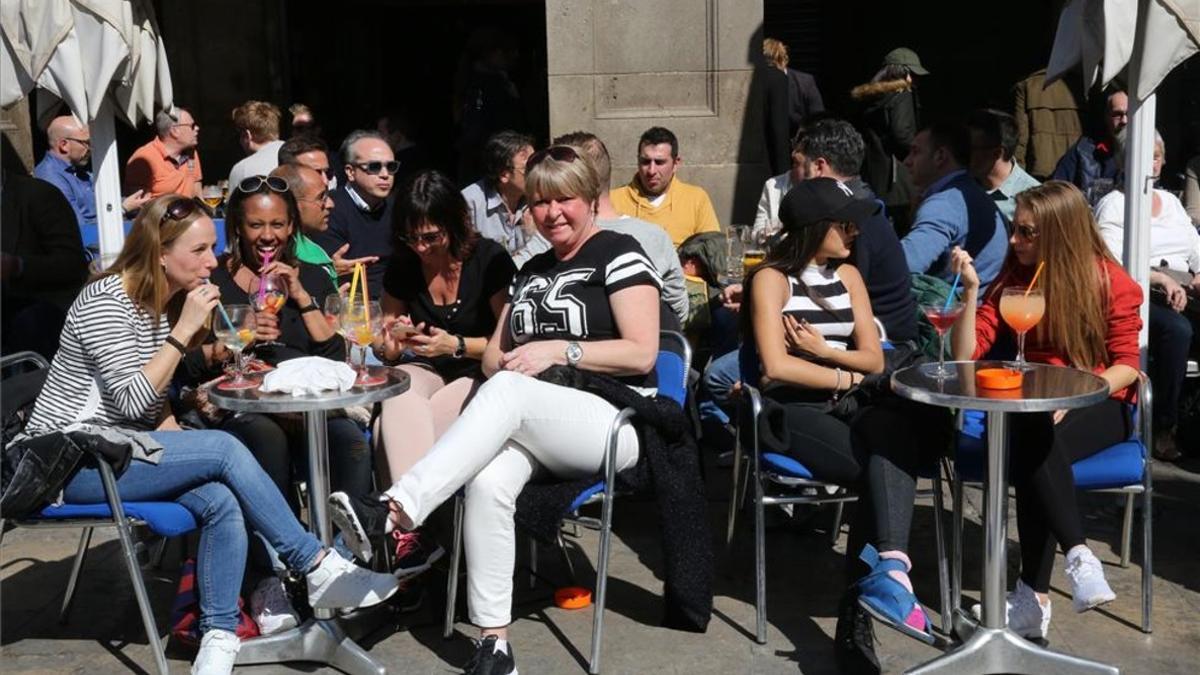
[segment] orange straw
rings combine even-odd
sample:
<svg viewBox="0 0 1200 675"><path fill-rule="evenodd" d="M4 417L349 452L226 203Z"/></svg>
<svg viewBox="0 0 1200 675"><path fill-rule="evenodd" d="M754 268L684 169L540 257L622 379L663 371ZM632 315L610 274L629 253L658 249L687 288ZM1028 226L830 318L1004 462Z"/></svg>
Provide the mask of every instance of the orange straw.
<svg viewBox="0 0 1200 675"><path fill-rule="evenodd" d="M1024 295L1027 297L1038 279L1043 269L1044 265L1044 261L1040 261L1035 273L1035 274L1029 285L1026 290ZM365 291L365 285L364 288Z"/></svg>

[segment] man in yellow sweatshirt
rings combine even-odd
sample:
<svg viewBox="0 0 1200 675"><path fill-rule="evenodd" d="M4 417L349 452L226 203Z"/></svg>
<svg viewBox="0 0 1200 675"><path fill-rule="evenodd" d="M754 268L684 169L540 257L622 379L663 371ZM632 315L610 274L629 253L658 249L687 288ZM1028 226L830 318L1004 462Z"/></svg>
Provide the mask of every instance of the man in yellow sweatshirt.
<svg viewBox="0 0 1200 675"><path fill-rule="evenodd" d="M612 190L610 195L613 206L617 212L657 224L667 232L676 248L689 237L700 232L720 231L720 225L708 195L703 188L683 182L674 174L683 161L679 155L677 138L669 129L653 126L641 135L638 147L638 171L629 184Z"/></svg>

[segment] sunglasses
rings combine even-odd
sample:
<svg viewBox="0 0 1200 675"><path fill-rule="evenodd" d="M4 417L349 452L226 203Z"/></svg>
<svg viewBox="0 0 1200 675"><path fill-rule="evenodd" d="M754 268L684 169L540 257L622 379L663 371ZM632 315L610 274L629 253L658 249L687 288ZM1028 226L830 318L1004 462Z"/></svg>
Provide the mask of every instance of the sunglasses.
<svg viewBox="0 0 1200 675"><path fill-rule="evenodd" d="M278 176L265 176L260 175L247 177L238 183L237 190L244 193L254 193L260 191L265 184L270 190L279 193L289 192L290 186L287 180Z"/></svg>
<svg viewBox="0 0 1200 675"><path fill-rule="evenodd" d="M181 197L174 200L169 203L163 213L158 224L160 228L169 220L180 221L184 220L191 216L198 209L211 217L211 212L205 204L196 198L185 198Z"/></svg>
<svg viewBox="0 0 1200 675"><path fill-rule="evenodd" d="M441 242L446 233L443 229L435 232L428 232L411 235L401 235L399 238L401 242L413 246L420 244L427 246L432 246Z"/></svg>
<svg viewBox="0 0 1200 675"><path fill-rule="evenodd" d="M396 175L401 165L400 161L394 160L389 161L372 161L364 163L357 163L352 165L370 175L379 175L385 168L389 175Z"/></svg>
<svg viewBox="0 0 1200 675"><path fill-rule="evenodd" d="M525 167L526 174L539 163L549 157L559 162L573 162L579 158L578 154L571 146L555 145L534 153L527 161Z"/></svg>
<svg viewBox="0 0 1200 675"><path fill-rule="evenodd" d="M1040 233L1037 228L1029 225L1015 225L1014 230L1018 236L1027 241L1034 241L1039 237Z"/></svg>
<svg viewBox="0 0 1200 675"><path fill-rule="evenodd" d="M188 127L194 130L198 130L199 126L198 123L194 122L188 123L177 123L170 126L174 127Z"/></svg>

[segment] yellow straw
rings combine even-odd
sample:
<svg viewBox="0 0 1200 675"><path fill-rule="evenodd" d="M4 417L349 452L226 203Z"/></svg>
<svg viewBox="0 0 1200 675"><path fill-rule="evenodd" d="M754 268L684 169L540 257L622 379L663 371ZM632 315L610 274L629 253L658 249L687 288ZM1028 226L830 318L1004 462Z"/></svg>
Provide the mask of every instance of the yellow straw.
<svg viewBox="0 0 1200 675"><path fill-rule="evenodd" d="M357 292L357 287L361 271L361 264L356 262L353 273L349 297L351 307Z"/></svg>
<svg viewBox="0 0 1200 675"><path fill-rule="evenodd" d="M362 286L363 307L365 323L370 326L369 302L368 285L365 279L364 280ZM365 277L365 271L363 275Z"/></svg>
<svg viewBox="0 0 1200 675"><path fill-rule="evenodd" d="M1044 261L1040 261L1035 273L1035 274L1029 285L1026 290L1024 295L1027 297L1032 289L1044 267Z"/></svg>

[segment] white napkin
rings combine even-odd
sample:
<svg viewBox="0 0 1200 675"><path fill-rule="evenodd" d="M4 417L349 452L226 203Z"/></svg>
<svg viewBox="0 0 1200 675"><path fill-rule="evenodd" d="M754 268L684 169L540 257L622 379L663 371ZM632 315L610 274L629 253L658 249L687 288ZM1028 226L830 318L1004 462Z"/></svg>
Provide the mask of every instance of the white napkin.
<svg viewBox="0 0 1200 675"><path fill-rule="evenodd" d="M356 378L356 372L343 362L335 361L321 357L302 357L285 361L264 377L260 390L266 392L289 393L294 396L315 395L329 390L346 391L352 387Z"/></svg>

